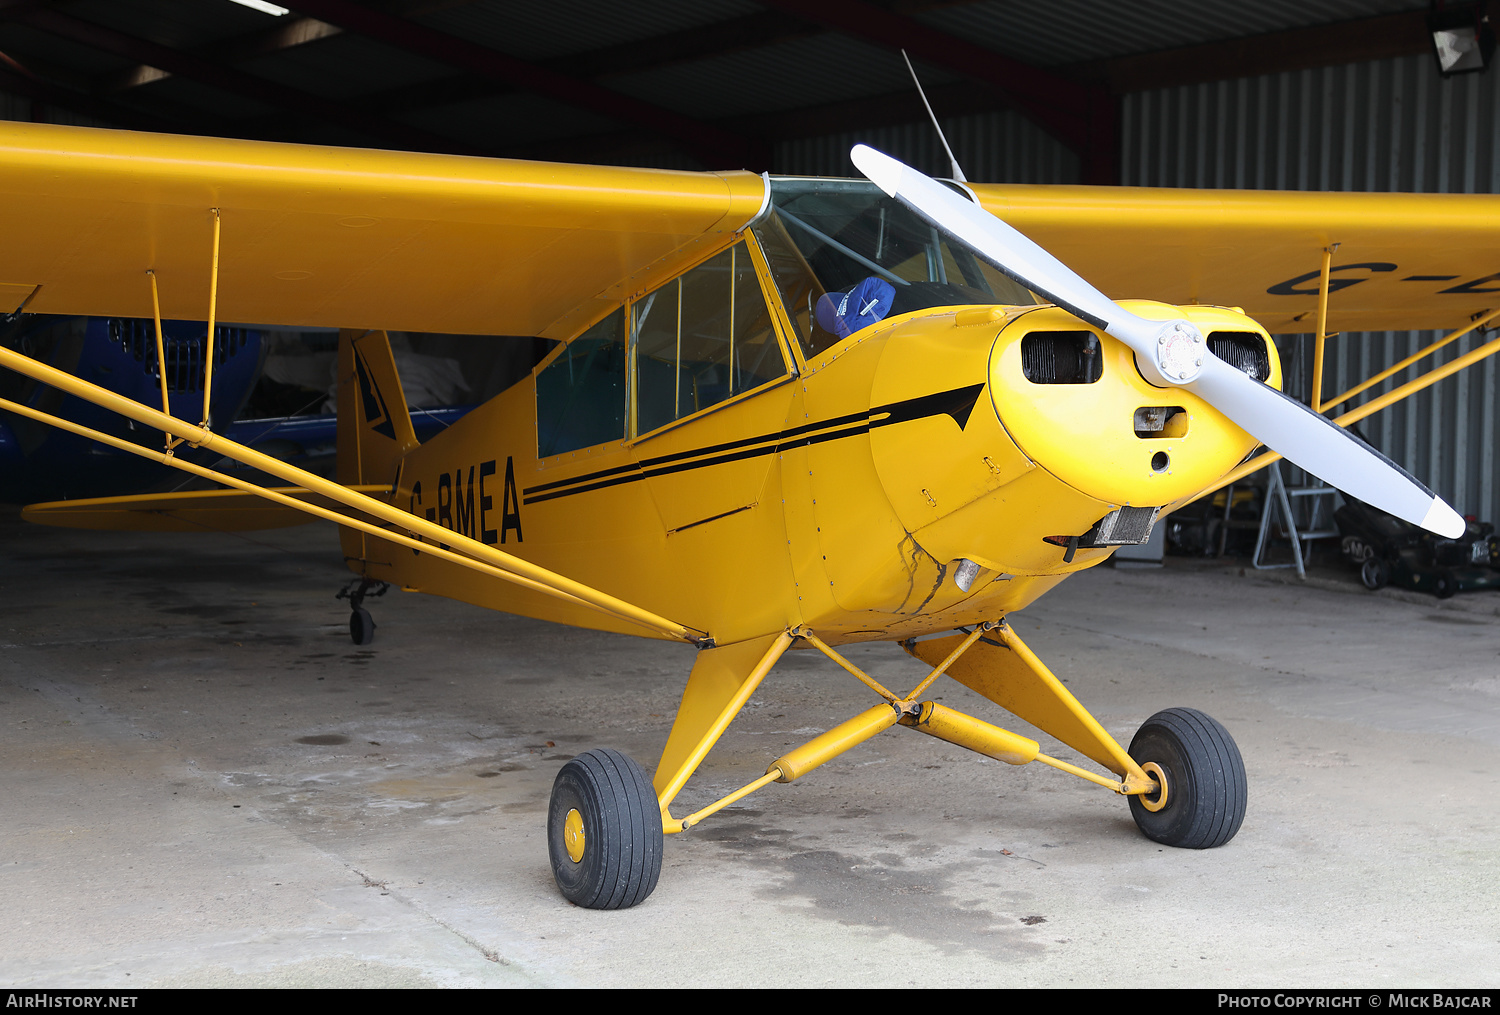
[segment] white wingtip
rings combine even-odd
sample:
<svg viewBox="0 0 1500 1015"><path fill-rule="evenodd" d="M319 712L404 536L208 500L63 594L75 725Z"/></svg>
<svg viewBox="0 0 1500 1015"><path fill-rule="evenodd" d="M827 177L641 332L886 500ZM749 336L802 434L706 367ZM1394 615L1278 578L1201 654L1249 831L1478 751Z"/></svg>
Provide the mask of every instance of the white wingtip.
<svg viewBox="0 0 1500 1015"><path fill-rule="evenodd" d="M899 188L902 175L906 167L899 161L866 145L860 144L851 149L850 156L857 169L890 196L894 196Z"/></svg>
<svg viewBox="0 0 1500 1015"><path fill-rule="evenodd" d="M1421 523L1421 527L1450 539L1457 539L1465 533L1467 526L1465 520L1445 502L1440 498L1434 497L1431 505Z"/></svg>

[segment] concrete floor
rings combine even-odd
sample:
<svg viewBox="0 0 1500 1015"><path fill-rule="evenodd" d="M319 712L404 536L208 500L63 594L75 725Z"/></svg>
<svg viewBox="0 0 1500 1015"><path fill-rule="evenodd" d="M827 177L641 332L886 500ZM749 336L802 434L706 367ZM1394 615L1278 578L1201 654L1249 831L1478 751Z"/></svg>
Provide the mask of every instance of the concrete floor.
<svg viewBox="0 0 1500 1015"><path fill-rule="evenodd" d="M26 526L0 515L0 889L0 981L8 986L331 985L837 985L1500 986L1500 595L1473 592L1449 601L1207 566L1086 572L1012 620L1019 631L1122 742L1153 711L1176 704L1203 708L1236 736L1250 773L1250 810L1238 838L1216 851L1171 851L1141 837L1119 797L1041 765L1012 769L896 728L791 786L772 786L669 843L659 889L642 907L614 914L579 910L560 899L548 870L543 828L551 779L566 757L611 745L654 765L692 658L690 648L567 629L396 591L371 605L380 628L373 647L349 645L335 534L324 525L237 537L79 533ZM814 653L793 652L773 674L677 806L684 812L755 776L781 750L869 706L869 693ZM850 653L888 683L915 683L919 665L890 645ZM970 692L946 681L946 703L993 716Z"/></svg>

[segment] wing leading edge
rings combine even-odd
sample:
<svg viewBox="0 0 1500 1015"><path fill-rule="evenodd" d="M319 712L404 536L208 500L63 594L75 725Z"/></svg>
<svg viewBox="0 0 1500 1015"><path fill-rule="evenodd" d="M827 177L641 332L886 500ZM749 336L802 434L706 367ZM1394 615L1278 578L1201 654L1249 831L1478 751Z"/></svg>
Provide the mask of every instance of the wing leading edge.
<svg viewBox="0 0 1500 1015"><path fill-rule="evenodd" d="M150 318L152 309L147 269L156 270L165 318L202 319L207 315L212 208L221 208L223 227L217 319L272 324L565 337L601 311L599 301L667 279L749 222L766 201L764 180L749 172L695 173L307 146L9 122L0 123L0 197L6 204L6 242L0 246L0 293L28 293L41 284L28 312Z"/></svg>
<svg viewBox="0 0 1500 1015"><path fill-rule="evenodd" d="M1065 186L971 185L982 206L1018 229L1113 298L1147 298L1182 304L1198 302L1239 307L1276 334L1315 331L1322 250L1335 243L1330 280L1329 331L1458 328L1500 301L1500 195L1349 193Z"/></svg>
<svg viewBox="0 0 1500 1015"><path fill-rule="evenodd" d="M604 310L610 298L650 287L685 268L753 219L767 200L763 180L749 172L689 173L187 137L6 121L0 124L0 197L7 199L7 243L0 247L0 295L16 305L41 284L27 310L44 313L150 317L149 267L158 273L165 318L202 319L207 313L212 207L224 213L218 319L273 324L566 337ZM1500 300L1500 195L1372 194L1097 187L971 185L981 202L1115 297L1237 305L1277 333L1313 330L1322 250L1334 243L1330 329L1455 328Z"/></svg>

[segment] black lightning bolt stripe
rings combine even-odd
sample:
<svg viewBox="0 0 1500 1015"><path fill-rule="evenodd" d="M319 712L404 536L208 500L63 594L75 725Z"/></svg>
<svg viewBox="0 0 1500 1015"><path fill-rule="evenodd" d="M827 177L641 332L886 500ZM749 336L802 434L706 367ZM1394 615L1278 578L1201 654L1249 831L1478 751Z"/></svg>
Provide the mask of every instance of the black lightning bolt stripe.
<svg viewBox="0 0 1500 1015"><path fill-rule="evenodd" d="M776 453L786 448L810 445L868 433L873 428L946 414L963 430L985 385L981 383L902 401L772 433L666 455L526 488L523 492L526 505L641 480L648 477L676 473Z"/></svg>

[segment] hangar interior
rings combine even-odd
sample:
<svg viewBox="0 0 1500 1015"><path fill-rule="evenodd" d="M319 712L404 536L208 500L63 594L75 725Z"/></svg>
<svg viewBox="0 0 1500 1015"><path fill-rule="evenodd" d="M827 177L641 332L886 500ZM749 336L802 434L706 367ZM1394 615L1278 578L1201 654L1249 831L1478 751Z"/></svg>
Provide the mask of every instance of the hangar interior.
<svg viewBox="0 0 1500 1015"><path fill-rule="evenodd" d="M1103 968L1139 919L1161 937L1160 985L1243 983L1496 984L1500 939L1489 886L1500 858L1491 787L1500 746L1494 610L1482 591L1437 608L1426 594L1353 601L1344 593L1240 569L1083 575L1029 611L1118 737L1147 715L1117 685L1173 690L1207 673L1266 786L1259 854L1223 871L1194 856L1190 876L1243 914L1244 932L1220 929L1211 900L1190 897L1153 852L1121 860L1088 838L1089 821L1129 822L1068 786L1063 833L1045 808L1017 813L1015 784L925 854L913 842L974 802L967 789L907 825L894 805L928 790L907 773L870 792L854 762L827 766L833 783L794 801L728 810L727 832L679 848L682 890L616 926L649 945L627 948L581 910L561 912L545 863L532 864L554 765L593 744L601 728L646 761L665 738L691 656L406 595L409 623L454 649L449 663L415 635L395 635L384 657L350 648L338 622L297 641L305 569L330 591L341 575L326 524L249 541L211 535L185 559L174 539L31 531L6 508L5 640L14 792L9 879L25 917L0 952L0 978L14 985L176 985L909 984L908 972L868 958L884 941L904 941L957 984L1057 986L1143 982ZM1010 0L352 0L0 0L0 119L285 142L681 170L742 168L775 175L853 176L849 147L868 143L938 177L951 166L899 52L906 50L963 174L983 183L1435 193L1500 193L1500 74L1439 72L1429 18L1445 11L1482 19L1486 5L1400 0L1017 2ZM1500 522L1496 361L1489 357L1361 424L1360 435L1467 516ZM461 336L412 334L401 367L425 378L428 405L481 402L530 369L551 344L526 335L478 351ZM1442 331L1347 332L1328 341L1324 391L1342 392L1444 337ZM274 416L314 406L334 348L325 332L268 337L286 372L255 391ZM777 966L764 978L701 947L717 931L719 899ZM1307 401L1314 376L1312 333L1276 335L1288 394ZM1495 338L1481 327L1352 399L1354 407ZM768 701L737 730L725 767L787 731ZM1139 631L1186 588L1202 614L1156 641ZM161 658L133 642L134 609L171 613ZM256 736L349 753L328 761L256 754ZM572 653L597 686L576 701L551 657ZM910 661L872 647L850 655L878 676ZM903 741L861 764L923 765ZM848 714L835 702L796 725L822 729ZM798 664L793 699L813 701L820 685ZM1303 657L1275 662L1259 649L1278 639ZM931 898L926 915L888 915L911 898ZM213 710L189 702L208 683L223 696ZM435 845L448 825L482 832ZM283 667L277 637L305 650ZM961 772L960 751L930 766ZM318 698L337 679L348 699ZM444 717L424 731L412 710ZM474 645L503 644L499 664ZM859 846L860 821L882 844ZM1023 788L1051 794L1028 769ZM1314 480L1287 467L1291 488Z"/></svg>

